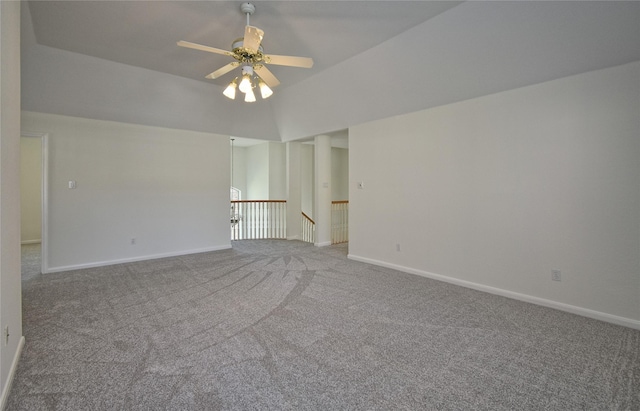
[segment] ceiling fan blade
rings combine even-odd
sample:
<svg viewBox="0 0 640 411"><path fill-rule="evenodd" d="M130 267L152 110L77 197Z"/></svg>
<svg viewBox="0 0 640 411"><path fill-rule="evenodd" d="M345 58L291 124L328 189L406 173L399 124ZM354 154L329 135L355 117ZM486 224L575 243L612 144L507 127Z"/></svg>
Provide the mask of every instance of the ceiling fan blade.
<svg viewBox="0 0 640 411"><path fill-rule="evenodd" d="M211 79L215 79L229 72L240 65L240 63L238 62L232 62L228 64L209 74L204 78Z"/></svg>
<svg viewBox="0 0 640 411"><path fill-rule="evenodd" d="M264 35L264 31L256 27L247 25L245 28L243 47L251 52L255 54L258 50L261 43Z"/></svg>
<svg viewBox="0 0 640 411"><path fill-rule="evenodd" d="M231 56L233 56L232 52L220 49L202 45L185 41L178 41L177 44L178 46L199 50L204 51Z"/></svg>
<svg viewBox="0 0 640 411"><path fill-rule="evenodd" d="M267 69L265 65L254 66L254 72L258 74L264 81L268 86L272 88L275 87L280 84L279 80L275 77L271 71Z"/></svg>
<svg viewBox="0 0 640 411"><path fill-rule="evenodd" d="M312 58L304 57L285 56L279 55L264 55L264 61L268 64L288 66L304 68L311 68L314 63Z"/></svg>

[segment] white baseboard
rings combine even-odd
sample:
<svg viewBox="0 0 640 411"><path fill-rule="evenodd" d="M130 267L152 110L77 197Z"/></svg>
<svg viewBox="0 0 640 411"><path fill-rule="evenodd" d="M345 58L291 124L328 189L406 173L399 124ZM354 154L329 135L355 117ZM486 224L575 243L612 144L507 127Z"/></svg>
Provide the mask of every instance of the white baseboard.
<svg viewBox="0 0 640 411"><path fill-rule="evenodd" d="M314 243L314 246L319 247L323 247L332 245L332 243L331 241L327 241L327 242Z"/></svg>
<svg viewBox="0 0 640 411"><path fill-rule="evenodd" d="M41 242L41 240L40 239L36 239L34 240L27 240L21 241L21 245L36 244L40 244Z"/></svg>
<svg viewBox="0 0 640 411"><path fill-rule="evenodd" d="M640 330L640 321L567 304L534 296L519 293L485 285L442 275L432 273L421 270L350 254L347 257L352 260L367 263L400 271L469 288L538 305L556 309L574 314Z"/></svg>
<svg viewBox="0 0 640 411"><path fill-rule="evenodd" d="M6 405L15 375L22 350L24 346L25 340L23 335L20 340L16 351L8 374L7 379L2 389L2 392L0 398L0 410L4 410Z"/></svg>
<svg viewBox="0 0 640 411"><path fill-rule="evenodd" d="M287 237L287 240L300 240L300 236L298 235L293 235L295 236Z"/></svg>
<svg viewBox="0 0 640 411"><path fill-rule="evenodd" d="M230 249L232 245L228 245L218 246L214 247L184 251L172 253L149 255L123 259L103 261L91 263L53 267L49 267L42 273L51 273L75 270L89 268L99 267L125 263L150 260L171 257L193 254Z"/></svg>

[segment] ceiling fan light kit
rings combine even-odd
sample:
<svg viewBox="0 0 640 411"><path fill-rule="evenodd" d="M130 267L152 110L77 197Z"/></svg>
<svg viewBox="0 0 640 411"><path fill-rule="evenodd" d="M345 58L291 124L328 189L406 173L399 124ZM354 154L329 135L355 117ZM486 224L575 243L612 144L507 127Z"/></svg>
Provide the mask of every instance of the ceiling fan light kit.
<svg viewBox="0 0 640 411"><path fill-rule="evenodd" d="M250 89L245 93L245 97L244 101L247 102L255 102L256 100L256 98L252 88L248 88Z"/></svg>
<svg viewBox="0 0 640 411"><path fill-rule="evenodd" d="M269 86L261 79L259 79L258 83L261 93L262 98L265 99L269 97L273 94L273 92Z"/></svg>
<svg viewBox="0 0 640 411"><path fill-rule="evenodd" d="M236 91L237 86L238 86L237 82L237 78L230 83L224 91L222 94L231 99L235 99Z"/></svg>
<svg viewBox="0 0 640 411"><path fill-rule="evenodd" d="M245 102L255 102L256 98L253 90L256 86L260 89L262 100L270 97L273 93L272 88L281 83L265 65L270 64L304 68L312 68L313 60L307 57L300 57L276 55L266 55L261 44L265 31L250 25L250 17L255 11L255 6L251 3L241 3L240 8L241 12L246 14L246 23L244 37L235 40L232 44L232 51L224 50L185 41L178 41L179 46L233 57L236 61L230 63L209 74L204 78L211 79L216 79L241 66L243 71L240 77L235 77L225 89L222 94L231 99L235 99L236 93L236 88L245 94Z"/></svg>
<svg viewBox="0 0 640 411"><path fill-rule="evenodd" d="M239 86L239 90L244 93L246 93L252 89L253 87L251 76L253 75L253 71L252 67L248 66L244 66L242 69L242 79L240 82Z"/></svg>

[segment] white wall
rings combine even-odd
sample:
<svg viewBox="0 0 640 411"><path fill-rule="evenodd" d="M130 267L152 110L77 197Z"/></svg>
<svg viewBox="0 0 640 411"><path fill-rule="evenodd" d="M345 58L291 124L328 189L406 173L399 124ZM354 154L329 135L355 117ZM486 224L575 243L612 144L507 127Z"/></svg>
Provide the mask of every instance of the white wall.
<svg viewBox="0 0 640 411"><path fill-rule="evenodd" d="M280 136L284 142L335 130L345 129L354 125L487 95L587 71L640 60L638 25L639 15L638 1L466 1L336 65L327 68L306 79L277 91L278 99L272 102Z"/></svg>
<svg viewBox="0 0 640 411"><path fill-rule="evenodd" d="M331 179L332 201L349 200L349 150L344 148L332 147L331 152ZM301 151L302 164L301 169L302 193L302 211L312 218L314 218L315 184L314 177L314 145L310 144L303 144Z"/></svg>
<svg viewBox="0 0 640 411"><path fill-rule="evenodd" d="M275 200L286 200L287 196L286 173L287 173L286 164L286 143L267 143L269 146L269 195L268 199Z"/></svg>
<svg viewBox="0 0 640 411"><path fill-rule="evenodd" d="M246 149L246 166L247 196L243 199L252 200L286 200L287 196L286 175L286 144L280 143L269 142L251 146Z"/></svg>
<svg viewBox="0 0 640 411"><path fill-rule="evenodd" d="M234 146L233 151L233 186L241 190L241 195L243 200L246 199L247 187L247 163L246 159L247 155L247 147L242 147Z"/></svg>
<svg viewBox="0 0 640 411"><path fill-rule="evenodd" d="M339 201L348 200L348 190L349 186L348 181L348 173L349 167L348 158L349 154L348 149L332 147L331 153L332 171L331 169L332 179L331 185L332 189L332 201Z"/></svg>
<svg viewBox="0 0 640 411"><path fill-rule="evenodd" d="M20 2L0 1L0 7L0 225L0 336L0 410L4 406L24 341L22 337L21 293L20 250L20 100ZM9 331L8 341L5 338L5 331L8 327Z"/></svg>
<svg viewBox="0 0 640 411"><path fill-rule="evenodd" d="M41 239L42 215L41 211L42 197L41 185L42 173L42 139L39 137L23 137L20 138L20 180L21 202L21 243L38 243Z"/></svg>
<svg viewBox="0 0 640 411"><path fill-rule="evenodd" d="M241 99L232 102L221 94L225 86L221 86L115 62L36 44L28 6L25 1L23 9L23 59L22 106L24 110L72 116L204 132L215 131L222 134L273 140L279 140L278 128L268 107L271 103L267 101L254 105L245 104Z"/></svg>
<svg viewBox="0 0 640 411"><path fill-rule="evenodd" d="M231 247L228 220L230 169L229 140L227 136L29 112L23 112L22 131L49 133L49 138L48 271L54 271L164 256L184 254ZM76 181L77 189L68 189L68 181Z"/></svg>
<svg viewBox="0 0 640 411"><path fill-rule="evenodd" d="M301 205L302 211L310 217L314 218L315 187L314 170L314 146L310 144L302 144L301 149L301 194L302 198Z"/></svg>
<svg viewBox="0 0 640 411"><path fill-rule="evenodd" d="M246 156L247 166L246 172L247 186L247 194L244 200L262 200L269 199L269 143L263 143L257 145L251 146L247 148Z"/></svg>
<svg viewBox="0 0 640 411"><path fill-rule="evenodd" d="M445 106L364 124L350 129L350 257L473 286L640 328L640 123L640 61ZM551 281L551 269L561 270L562 282ZM364 182L364 190L355 188L358 181Z"/></svg>

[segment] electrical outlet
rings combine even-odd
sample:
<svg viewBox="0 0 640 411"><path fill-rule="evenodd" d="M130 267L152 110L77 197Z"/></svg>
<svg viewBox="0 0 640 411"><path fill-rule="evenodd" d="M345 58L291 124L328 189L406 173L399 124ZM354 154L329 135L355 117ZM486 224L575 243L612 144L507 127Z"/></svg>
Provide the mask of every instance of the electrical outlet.
<svg viewBox="0 0 640 411"><path fill-rule="evenodd" d="M396 251L399 252L401 251L401 248L399 243L397 243L396 246Z"/></svg>
<svg viewBox="0 0 640 411"><path fill-rule="evenodd" d="M561 271L557 269L552 269L551 272L551 279L554 281L561 281Z"/></svg>
<svg viewBox="0 0 640 411"><path fill-rule="evenodd" d="M10 333L9 332L9 326L6 326L4 332L4 342L5 346L8 345Z"/></svg>
<svg viewBox="0 0 640 411"><path fill-rule="evenodd" d="M136 238L131 238L131 245L135 245L136 243Z"/></svg>

